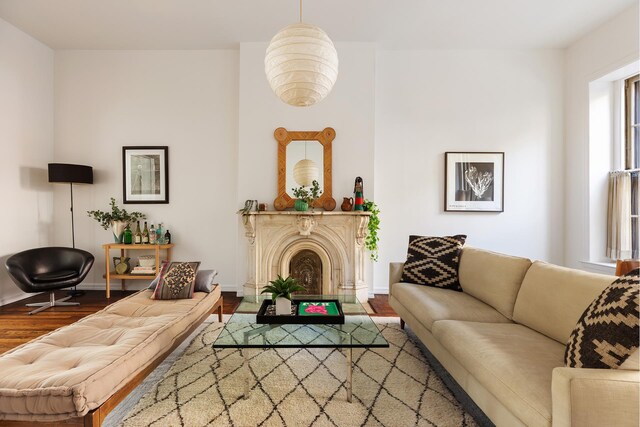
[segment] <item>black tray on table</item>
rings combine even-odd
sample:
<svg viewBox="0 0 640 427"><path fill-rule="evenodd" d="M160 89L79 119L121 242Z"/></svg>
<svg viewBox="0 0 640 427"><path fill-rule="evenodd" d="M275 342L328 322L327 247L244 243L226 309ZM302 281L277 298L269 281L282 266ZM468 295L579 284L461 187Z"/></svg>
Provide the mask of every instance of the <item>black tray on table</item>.
<svg viewBox="0 0 640 427"><path fill-rule="evenodd" d="M275 315L275 307L271 299L264 300L256 316L256 323L261 324L345 324L345 318L340 301L336 299L326 299L301 298L292 300L292 315ZM312 306L323 307L329 314L299 314L300 306L307 307ZM268 313L272 310L273 314Z"/></svg>

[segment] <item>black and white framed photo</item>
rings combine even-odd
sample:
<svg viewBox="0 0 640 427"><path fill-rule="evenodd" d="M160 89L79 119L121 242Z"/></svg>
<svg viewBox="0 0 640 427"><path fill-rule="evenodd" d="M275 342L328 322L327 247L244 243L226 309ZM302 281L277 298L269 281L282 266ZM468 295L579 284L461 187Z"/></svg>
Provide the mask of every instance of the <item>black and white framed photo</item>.
<svg viewBox="0 0 640 427"><path fill-rule="evenodd" d="M504 212L504 152L445 152L445 211L453 212L457 211L468 212Z"/></svg>
<svg viewBox="0 0 640 427"><path fill-rule="evenodd" d="M123 203L128 204L164 204L169 203L168 151L168 146L123 146Z"/></svg>

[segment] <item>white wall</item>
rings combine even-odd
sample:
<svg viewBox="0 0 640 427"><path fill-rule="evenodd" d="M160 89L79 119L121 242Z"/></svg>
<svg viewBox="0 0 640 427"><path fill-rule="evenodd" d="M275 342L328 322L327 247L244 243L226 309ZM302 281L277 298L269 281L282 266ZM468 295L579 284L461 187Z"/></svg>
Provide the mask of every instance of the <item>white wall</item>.
<svg viewBox="0 0 640 427"><path fill-rule="evenodd" d="M52 221L52 184L48 184L47 165L53 158L53 51L0 18L0 153L0 195L3 207L0 211L0 222L3 226L0 235L0 305L25 296L8 277L4 264L9 256L22 250L50 244Z"/></svg>
<svg viewBox="0 0 640 427"><path fill-rule="evenodd" d="M336 200L338 210L343 198L352 196L355 177L362 176L365 186L365 197L374 198L375 45L366 43L336 43L339 54L339 77L331 93L319 104L305 108L289 106L278 99L272 91L264 75L264 57L268 43L242 43L240 47L239 138L238 184L237 205L241 207L246 199L255 199L269 204L269 208L273 210L273 201L277 195L277 143L272 133L280 126L293 131L320 130L330 126L336 130L336 137L333 143L333 196ZM246 279L246 240L243 229L240 225L238 236L238 289ZM369 283L371 283L371 265L369 265Z"/></svg>
<svg viewBox="0 0 640 427"><path fill-rule="evenodd" d="M218 281L226 288L235 288L236 219L238 99L238 51L213 50L209 51L57 51L55 61L55 161L86 164L94 167L95 185L75 186L76 244L96 255L96 263L83 287L95 284L103 289L104 257L101 245L112 240L112 235L85 214L88 209L107 209L110 196L116 197L121 207L146 213L151 224L161 220L171 232L175 245L173 260L200 260L202 268L216 268L219 272ZM165 205L122 205L122 147L132 145L169 145L170 203ZM55 222L55 241L60 244L70 244L68 201L68 189L56 189ZM128 289L142 286L142 282L129 281Z"/></svg>
<svg viewBox="0 0 640 427"><path fill-rule="evenodd" d="M595 266L583 263L593 257L590 253L591 240L597 236L590 236L590 224L592 216L603 217L603 210L593 204L602 203L602 198L595 195L602 192L593 186L602 186L605 180L590 176L590 163L594 168L601 163L603 153L611 160L610 138L599 138L596 131L590 136L589 113L589 84L609 74L638 60L640 47L638 19L639 9L635 5L576 42L566 50L565 59L565 178L564 182L565 206L564 226L565 230L565 264L571 267L592 269L612 273L611 269L602 270ZM596 251L593 261L601 260ZM598 157L590 158L590 152L592 156L598 153Z"/></svg>
<svg viewBox="0 0 640 427"><path fill-rule="evenodd" d="M468 234L467 245L558 263L562 263L563 122L562 50L462 51L379 51L376 63L376 126L375 161L376 201L380 207L382 220L380 260L375 268L376 288L386 288L389 261L404 261L409 234L429 235ZM503 213L444 213L444 153L448 151L505 151L505 196Z"/></svg>

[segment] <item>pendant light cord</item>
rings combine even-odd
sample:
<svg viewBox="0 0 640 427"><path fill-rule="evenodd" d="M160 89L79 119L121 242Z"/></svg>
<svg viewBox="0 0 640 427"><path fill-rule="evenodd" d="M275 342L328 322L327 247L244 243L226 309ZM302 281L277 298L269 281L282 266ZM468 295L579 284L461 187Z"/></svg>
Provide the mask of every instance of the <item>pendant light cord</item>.
<svg viewBox="0 0 640 427"><path fill-rule="evenodd" d="M302 4L302 0L300 0L300 23L302 23L303 19Z"/></svg>

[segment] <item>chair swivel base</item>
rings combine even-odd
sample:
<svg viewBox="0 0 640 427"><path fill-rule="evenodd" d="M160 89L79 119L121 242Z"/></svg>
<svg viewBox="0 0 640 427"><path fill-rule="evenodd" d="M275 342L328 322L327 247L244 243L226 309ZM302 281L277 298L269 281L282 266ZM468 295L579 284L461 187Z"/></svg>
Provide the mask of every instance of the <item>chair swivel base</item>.
<svg viewBox="0 0 640 427"><path fill-rule="evenodd" d="M55 297L54 292L50 292L50 302L32 303L26 304L26 306L31 307L40 307L37 309L29 312L28 314L32 315L52 307L59 306L76 306L81 304L77 302L64 302L71 298L71 296L56 300Z"/></svg>

